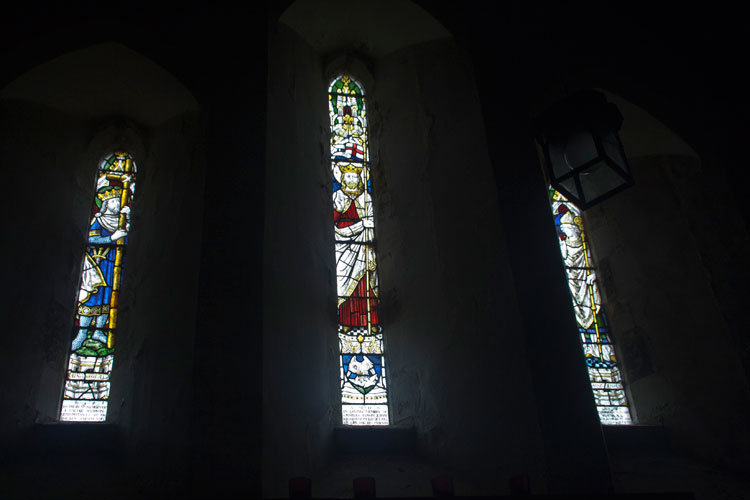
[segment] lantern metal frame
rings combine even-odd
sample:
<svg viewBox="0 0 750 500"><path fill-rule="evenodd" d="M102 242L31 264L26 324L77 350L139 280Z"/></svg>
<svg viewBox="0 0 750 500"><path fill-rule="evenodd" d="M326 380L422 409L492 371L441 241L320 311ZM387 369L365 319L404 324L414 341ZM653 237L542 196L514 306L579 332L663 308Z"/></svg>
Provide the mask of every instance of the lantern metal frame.
<svg viewBox="0 0 750 500"><path fill-rule="evenodd" d="M607 102L604 94L591 90L584 90L574 94L550 108L537 119L535 124L537 140L541 146L544 154L544 165L551 185L582 210L589 208L634 185L634 180L618 133L623 121L622 115L614 104ZM575 167L569 165L565 167L568 171L563 174L555 173L550 146L550 136L566 136L574 130L582 131L590 135L596 150L596 156L582 164ZM600 195L588 199L580 178L598 163L604 163L622 179L622 183ZM619 165L608 153L603 144L604 133L611 133L617 141L617 146L623 165ZM574 179L577 195L561 183Z"/></svg>

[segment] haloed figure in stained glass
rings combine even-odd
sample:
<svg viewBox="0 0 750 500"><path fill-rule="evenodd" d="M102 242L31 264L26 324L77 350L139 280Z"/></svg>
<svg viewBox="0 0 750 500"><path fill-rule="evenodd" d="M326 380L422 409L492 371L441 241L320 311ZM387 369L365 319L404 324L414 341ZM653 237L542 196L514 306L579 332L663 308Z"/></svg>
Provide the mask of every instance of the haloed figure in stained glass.
<svg viewBox="0 0 750 500"><path fill-rule="evenodd" d="M88 338L87 347L95 351L108 347L108 336L104 331L109 319L113 284L116 268L116 243L121 240L125 244L130 225L130 206L121 206L123 190L122 186L104 186L97 189L96 204L100 209L94 216L90 224L88 239L89 246L85 255L78 298L78 309L79 331L72 343L72 351L85 350L84 343ZM129 183L130 177L126 176L122 179ZM94 326L93 332L91 326L93 322Z"/></svg>
<svg viewBox="0 0 750 500"><path fill-rule="evenodd" d="M342 420L345 425L388 425L389 421L383 336L378 309L379 282L376 261L373 206L371 191L367 128L368 119L365 95L361 85L348 75L341 75L332 81L329 88L329 113L331 129L331 162L333 181L332 203L334 224L338 306L338 335L340 351L340 368Z"/></svg>
<svg viewBox="0 0 750 500"><path fill-rule="evenodd" d="M602 307L595 269L591 261L592 257L584 229L581 211L556 190L550 187L550 198L562 256L566 270L573 306L595 400L601 421L605 424L627 424L631 422L621 375L617 361L606 315Z"/></svg>
<svg viewBox="0 0 750 500"><path fill-rule="evenodd" d="M107 157L99 166L83 261L74 315L73 336L60 412L60 421L105 421L107 412L111 371L113 366L123 259L130 229L130 212L135 190L136 165L131 156L124 152L116 152Z"/></svg>
<svg viewBox="0 0 750 500"><path fill-rule="evenodd" d="M334 173L341 187L335 191L333 197L335 232L335 250L337 266L337 287L339 318L339 324L347 331L379 332L379 321L377 307L378 282L375 253L372 245L374 228L372 200L361 178L363 167L349 164L336 168ZM361 391L369 391L380 382L380 362L377 356L372 359L360 351L358 355L346 356L344 362L346 380Z"/></svg>
<svg viewBox="0 0 750 500"><path fill-rule="evenodd" d="M595 270L589 265L584 244L581 217L571 212L567 205L560 203L555 216L555 221L560 241L560 246L563 259L568 270L569 285L573 298L575 314L579 325L585 329L590 328L600 308L601 301L598 290L594 285L596 278Z"/></svg>
<svg viewBox="0 0 750 500"><path fill-rule="evenodd" d="M366 327L378 324L376 296L378 292L378 283L375 254L372 246L374 226L372 200L361 179L362 167L349 164L335 169L340 171L337 179L341 186L333 195L335 231L335 248L337 267L337 286L340 324L353 327Z"/></svg>

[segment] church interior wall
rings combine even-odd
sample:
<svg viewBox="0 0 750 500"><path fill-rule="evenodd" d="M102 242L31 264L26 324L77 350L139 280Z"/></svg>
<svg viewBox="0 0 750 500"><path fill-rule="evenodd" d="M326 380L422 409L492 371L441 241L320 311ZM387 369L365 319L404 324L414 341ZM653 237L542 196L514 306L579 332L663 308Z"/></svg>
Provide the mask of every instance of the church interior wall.
<svg viewBox="0 0 750 500"><path fill-rule="evenodd" d="M59 331L71 318L79 261L73 246L82 247L84 226L87 216L83 193L91 190L95 165L90 168L91 180L81 185L86 134L81 121L47 107L16 101L1 101L3 112L3 163L6 167L5 183L9 190L19 195L19 199L3 198L4 213L11 214L18 199L35 208L22 216L7 218L9 229L23 245L3 245L4 276L18 284L18 295L3 301L6 330L10 332L6 353L25 352L29 356L11 356L3 366L5 380L18 380L16 384L4 384L3 391L9 411L3 413L3 433L6 437L36 421L37 404L35 398L40 378L46 378L45 373L63 370L66 344ZM41 398L46 410L55 412L61 381L55 381L52 387L42 386L46 397ZM73 224L73 214L77 214L79 220ZM40 282L48 285L40 288Z"/></svg>
<svg viewBox="0 0 750 500"><path fill-rule="evenodd" d="M184 480L188 466L187 455L192 388L181 381L192 379L203 200L203 162L193 145L200 127L198 113L190 111L151 126L136 123L126 114L112 117L106 110L92 110L88 117L75 116L46 105L15 99L2 99L2 155L7 189L19 196L3 206L11 225L10 229L22 246L6 246L4 277L19 284L3 302L6 328L14 333L5 350L2 379L11 382L3 386L3 408L14 409L3 413L2 440L19 455L3 472L4 491L42 497L58 495L59 489L87 463L93 472L91 482L72 481L69 492L84 498L114 484L132 493L153 491ZM109 413L115 433L79 423L77 431L57 425L60 392L70 346L74 306L98 163L114 151L123 149L134 155L138 169L131 235L125 259L120 320ZM90 453L110 454L109 460L91 464ZM126 467L113 477L110 467ZM34 480L42 470L47 481ZM118 478L130 477L126 484Z"/></svg>
<svg viewBox="0 0 750 500"><path fill-rule="evenodd" d="M480 478L491 476L485 468L540 476L544 462L528 367L521 361L528 353L520 335L521 324L508 257L509 233L502 224L485 134L476 125L482 118L471 66L452 38L411 46L378 60L374 96L379 125L376 129L378 171L374 177L383 187L381 227L384 314L395 308L392 347L394 418L412 418L423 448L471 476L477 494L497 488L483 483ZM483 438L490 431L509 453L497 456L496 446ZM478 371L453 370L452 366L475 366ZM513 401L517 411L507 412L508 402Z"/></svg>
<svg viewBox="0 0 750 500"><path fill-rule="evenodd" d="M494 89L498 97L485 90L494 78L490 70L479 71L479 89L486 116L502 108L505 94L522 101L532 116L576 89L606 87L645 107L653 116L648 120L627 101L605 91L609 100L616 103L625 116L621 137L635 172L636 185L587 212L595 254L603 258L601 274L606 299L614 298L612 318L614 340L625 334L619 353L627 376L633 384L632 399L638 423L659 425L666 434L668 444L682 458L655 456L650 444L640 438L642 456L620 456L615 443L608 447L616 491L674 490L679 483L693 486L709 499L723 487L704 473L710 469L735 484L727 490L741 491L739 476L731 476L747 465L747 438L744 424L747 401L747 317L739 303L748 304L747 288L739 283L747 274L747 205L741 202L744 173L737 167L731 141L736 140L735 126L722 111L723 101L707 97L704 75L719 76L721 70L708 71L706 62L697 63L696 52L676 48L672 41L655 34L639 41L625 35L632 24L612 22L607 29L608 44L593 46L586 38L593 35L585 17L569 23L545 22L518 16L505 26L524 54L519 86L505 85ZM492 128L493 118L486 119L491 137L512 136L513 130ZM619 253L615 270L607 260L609 250ZM520 175L504 173L514 186L505 192L513 193ZM712 52L716 66L727 60L726 54ZM521 115L514 123L523 128L527 126ZM717 471L729 464L734 473ZM616 216L621 227L605 219ZM654 275L662 277L659 284L652 284ZM687 465L686 455L698 461ZM627 308L637 303L637 314ZM620 287L628 282L628 294ZM591 64L600 57L602 64ZM681 135L667 130L665 124Z"/></svg>
<svg viewBox="0 0 750 500"><path fill-rule="evenodd" d="M264 202L263 279L264 300L263 307L263 393L263 444L264 495L282 496L289 476L309 474L322 464L320 459L326 455L337 409L335 379L338 361L333 351L336 328L333 235L330 225L330 179L325 136L327 129L326 88L323 83L321 62L311 49L286 27L280 25L278 31L271 31L269 72L267 128L268 144Z"/></svg>
<svg viewBox="0 0 750 500"><path fill-rule="evenodd" d="M313 496L350 497L352 477L375 476L378 496L430 496L429 480L439 474L453 475L457 494L505 494L511 475L529 474L533 493L587 491L639 492L693 490L700 500L745 497L748 454L748 253L747 204L737 197L746 176L738 147L742 129L730 130L728 112L695 76L700 71L649 41L627 40L600 59L575 44L572 25L542 19L545 9L516 6L484 19L441 1L416 3L435 16L413 43L393 48L386 28L368 29L366 44L350 40L354 29L323 40L325 51L277 20L289 2L269 2L268 11L164 12L159 25L126 15L123 29L108 35L95 28L112 13L96 10L88 26L73 10L52 22L32 17L0 32L8 58L0 70L0 87L14 90L0 95L0 167L3 173L2 318L0 385L0 496L11 498L285 497L288 478L301 474L313 478ZM700 163L674 142L659 151L658 130L644 126L631 159L637 185L586 213L605 298L638 422L664 435L665 452L633 428L628 453L602 438L577 339L563 341L559 332L575 329L530 121L537 108L562 96L564 87L607 87L638 103L685 138ZM415 451L344 451L334 442L339 423L334 263L325 64L340 55L360 57L367 72L381 297L394 427L415 430ZM123 282L123 303L108 425L55 424L97 163L121 130L141 170ZM113 49L120 61L151 58L137 73L151 85L111 85L92 66L56 81L54 68L16 78L63 51L87 47L107 36L124 42ZM101 87L60 104L60 86L76 92L76 76ZM109 91L130 96L120 107L108 105ZM92 61L77 53L68 63Z"/></svg>
<svg viewBox="0 0 750 500"><path fill-rule="evenodd" d="M618 344L634 410L639 424L664 426L676 446L710 460L739 464L747 459L742 456L747 447L747 429L740 423L747 419L747 404L736 396L748 392L742 364L718 294L713 284L714 266L705 260L705 248L721 232L728 251L743 244L731 217L724 217L723 200L709 190L718 181L707 179L696 157L664 155L631 158L630 163L637 181L637 185L586 213L596 256L601 267L603 288L615 338ZM695 229L708 212L714 227L708 231ZM743 264L736 256L725 252L724 258L741 268Z"/></svg>
<svg viewBox="0 0 750 500"><path fill-rule="evenodd" d="M718 151L707 146L717 139L706 133L696 145L701 155L666 125L631 102L604 90L609 101L617 104L624 117L621 139L636 181L635 186L587 211L585 217L600 275L606 310L610 317L636 423L664 427L672 446L695 458L722 463L736 469L747 461L748 437L746 427L738 423L747 419L748 407L744 325L748 322L741 310L749 295L739 277L747 275L748 233L739 207L735 204L725 169L719 167ZM695 134L695 122L679 125L686 134ZM636 91L634 98L647 99Z"/></svg>
<svg viewBox="0 0 750 500"><path fill-rule="evenodd" d="M488 471L498 469L541 476L543 458L522 340L517 334L519 323L509 267L504 259L505 245L484 135L475 126L482 118L468 63L451 40L422 43L371 61L373 88L365 89L368 102L382 307L393 425L415 427L421 458L393 455L390 469L401 468L407 473L389 475L377 485L384 495L429 494L429 479L447 466L464 474L462 487L477 495L503 488ZM350 474L377 459L358 456L343 463L330 445L338 414L337 401L333 235L330 216L331 189L324 59L291 30L280 24L271 36L266 194L264 305L264 494L282 496L288 476L313 474L321 495L343 495L350 489ZM279 381L275 371L289 366L309 376L304 385L294 376ZM498 455L495 447L498 440L514 453ZM452 367L473 365L485 375ZM295 245L289 245L281 234L293 232ZM514 401L515 412L507 412L507 401Z"/></svg>

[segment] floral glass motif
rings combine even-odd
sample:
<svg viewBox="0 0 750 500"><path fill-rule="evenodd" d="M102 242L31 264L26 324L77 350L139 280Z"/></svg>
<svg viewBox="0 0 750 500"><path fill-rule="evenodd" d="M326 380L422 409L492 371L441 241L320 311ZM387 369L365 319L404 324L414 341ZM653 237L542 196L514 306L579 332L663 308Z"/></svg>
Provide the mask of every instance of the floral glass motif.
<svg viewBox="0 0 750 500"><path fill-rule="evenodd" d="M348 75L343 75L333 80L329 88L329 112L331 128L331 164L333 180L333 217L335 236L335 252L337 277L339 360L343 424L348 425L389 425L389 418L382 328L379 319L379 286L375 248L374 223L369 158L366 102L362 86Z"/></svg>
<svg viewBox="0 0 750 500"><path fill-rule="evenodd" d="M583 347L590 380L600 420L604 424L631 424L631 419L606 315L601 305L601 298L596 279L596 270L593 266L590 245L586 238L580 210L560 193L550 186L549 191L551 204L563 259L567 274L574 310Z"/></svg>
<svg viewBox="0 0 750 500"><path fill-rule="evenodd" d="M60 415L60 421L105 421L110 387L110 376L113 364L123 259L130 229L130 213L135 187L136 166L131 156L123 151L111 155L103 161L99 167L85 251L78 290L71 349L68 364Z"/></svg>

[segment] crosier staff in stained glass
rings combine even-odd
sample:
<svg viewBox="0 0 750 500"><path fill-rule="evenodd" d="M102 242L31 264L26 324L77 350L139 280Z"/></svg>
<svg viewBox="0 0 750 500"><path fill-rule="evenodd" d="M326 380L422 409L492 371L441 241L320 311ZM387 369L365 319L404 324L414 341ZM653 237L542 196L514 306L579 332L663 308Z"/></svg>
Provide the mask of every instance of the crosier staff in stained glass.
<svg viewBox="0 0 750 500"><path fill-rule="evenodd" d="M87 249L82 272L81 286L79 290L77 316L80 328L71 346L74 352L90 348L98 352L101 348L112 349L114 345L112 331L116 326L116 320L123 247L126 243L130 224L130 208L127 204L131 178L125 165L123 173L110 172L101 177L96 197L96 205L100 210L94 216L90 224ZM90 345L84 346L93 323L94 325Z"/></svg>
<svg viewBox="0 0 750 500"><path fill-rule="evenodd" d="M601 299L596 280L596 274L592 264L589 246L584 229L580 210L574 205L570 203L558 192L550 188L551 203L560 242L560 247L565 266L577 323L583 346L593 392L601 422L609 424L629 424L631 421L627 406L627 402L606 317L601 305Z"/></svg>
<svg viewBox="0 0 750 500"><path fill-rule="evenodd" d="M587 356L610 361L611 355L609 349L605 352L602 347L602 342L609 342L607 334L601 331L597 317L601 308L601 299L596 281L596 274L589 261L589 251L587 247L580 215L575 209L571 209L567 204L559 203L555 210L555 221L560 241L560 246L568 277L568 282L573 300L574 310L579 329L584 337L584 349Z"/></svg>
<svg viewBox="0 0 750 500"><path fill-rule="evenodd" d="M562 256L568 270L570 290L573 296L576 317L580 327L589 328L594 321L599 308L600 298L597 290L592 287L596 277L594 270L589 267L584 243L580 217L572 213L566 205L560 204L557 210L555 220L558 231Z"/></svg>

